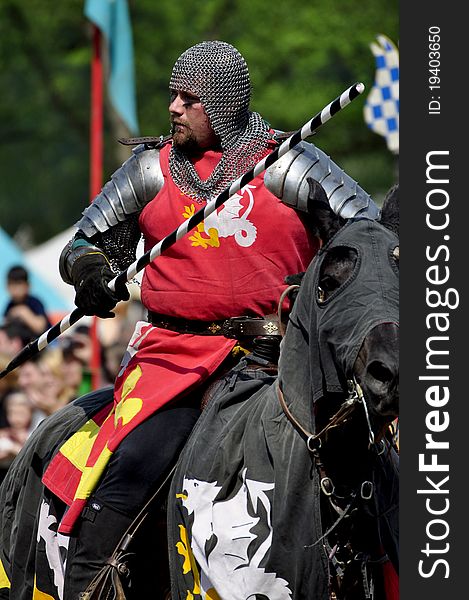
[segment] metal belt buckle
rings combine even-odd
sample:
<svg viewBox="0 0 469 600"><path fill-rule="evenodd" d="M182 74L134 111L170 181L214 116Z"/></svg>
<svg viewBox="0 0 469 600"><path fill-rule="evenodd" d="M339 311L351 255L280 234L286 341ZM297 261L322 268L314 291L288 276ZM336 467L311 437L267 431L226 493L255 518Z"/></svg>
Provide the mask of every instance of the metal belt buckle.
<svg viewBox="0 0 469 600"><path fill-rule="evenodd" d="M236 334L237 329L235 325L236 324L236 320L238 320L243 317L232 317L230 318L225 320L222 325L222 334L226 337L230 338L235 339L238 337Z"/></svg>
<svg viewBox="0 0 469 600"><path fill-rule="evenodd" d="M207 330L211 332L212 335L217 335L222 330L222 326L217 323L213 322L207 328Z"/></svg>
<svg viewBox="0 0 469 600"><path fill-rule="evenodd" d="M272 320L267 320L267 322L263 325L263 329L266 331L267 335L279 335L279 328L277 324Z"/></svg>

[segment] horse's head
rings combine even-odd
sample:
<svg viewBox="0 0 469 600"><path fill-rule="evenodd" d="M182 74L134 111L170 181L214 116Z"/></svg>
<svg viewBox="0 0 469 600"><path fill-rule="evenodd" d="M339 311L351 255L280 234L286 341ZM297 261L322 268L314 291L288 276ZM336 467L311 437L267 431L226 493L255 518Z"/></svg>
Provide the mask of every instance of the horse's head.
<svg viewBox="0 0 469 600"><path fill-rule="evenodd" d="M346 392L348 382L354 380L361 385L371 419L378 425L397 417L399 404L398 385L398 238L397 186L390 191L383 206L381 221L377 222L366 218L353 219L345 223L339 220L330 209L319 189L314 189L311 194L314 223L323 242L322 248L311 264L305 276L291 317L284 348L289 346L288 336L298 348L297 356L309 354L308 376L314 401L329 393ZM280 379L292 379L285 361L280 359Z"/></svg>

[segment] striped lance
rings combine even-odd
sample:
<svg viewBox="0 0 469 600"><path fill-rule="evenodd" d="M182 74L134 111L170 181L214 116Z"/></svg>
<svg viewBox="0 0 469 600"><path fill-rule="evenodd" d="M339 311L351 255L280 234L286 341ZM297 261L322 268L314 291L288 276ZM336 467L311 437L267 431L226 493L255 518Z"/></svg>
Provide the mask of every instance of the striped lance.
<svg viewBox="0 0 469 600"><path fill-rule="evenodd" d="M117 285L126 283L130 281L151 262L204 220L232 196L288 152L300 142L310 136L317 129L332 118L336 113L349 104L364 91L364 84L356 83L350 87L318 113L270 154L260 161L257 165L237 179L233 183L181 225L133 263L124 271L118 275L107 284L113 292ZM85 314L77 308L55 325L22 349L10 362L0 374L0 379L19 366L44 348L82 318Z"/></svg>

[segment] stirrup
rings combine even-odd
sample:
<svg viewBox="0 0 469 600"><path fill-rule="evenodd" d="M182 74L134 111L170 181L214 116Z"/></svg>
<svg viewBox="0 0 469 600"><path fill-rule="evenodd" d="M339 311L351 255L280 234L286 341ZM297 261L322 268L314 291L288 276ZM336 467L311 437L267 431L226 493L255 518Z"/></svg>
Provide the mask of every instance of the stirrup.
<svg viewBox="0 0 469 600"><path fill-rule="evenodd" d="M128 554L122 554L122 551L118 548L104 566L100 570L89 584L84 592L79 593L79 600L126 600L123 584L121 578L129 575L129 571L124 560Z"/></svg>

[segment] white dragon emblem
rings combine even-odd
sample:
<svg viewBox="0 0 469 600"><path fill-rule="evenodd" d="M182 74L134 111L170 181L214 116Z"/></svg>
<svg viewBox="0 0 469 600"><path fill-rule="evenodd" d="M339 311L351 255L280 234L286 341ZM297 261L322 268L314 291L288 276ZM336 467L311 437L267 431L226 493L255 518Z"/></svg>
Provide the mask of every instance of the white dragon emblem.
<svg viewBox="0 0 469 600"><path fill-rule="evenodd" d="M207 217L204 222L204 229L207 234L210 229L216 229L218 233L219 238L224 238L234 236L235 240L240 247L248 247L252 245L256 239L257 235L257 229L253 223L247 219L254 205L254 198L252 190L257 188L256 186L248 184L240 190L241 194L236 193L225 202L222 208L219 212L215 211ZM246 193L250 203L241 217L240 215L243 208L241 201Z"/></svg>
<svg viewBox="0 0 469 600"><path fill-rule="evenodd" d="M242 474L242 485L234 497L226 501L214 502L221 487L214 483L184 478L183 483L185 493L180 495L184 507L189 515L193 515L193 524L191 532L191 545L193 554L200 568L201 597L206 599L208 590L214 589L221 600L245 600L253 598L260 594L271 600L291 600L292 596L287 581L269 572L259 566L271 546L272 537L271 512L271 503L266 493L274 488L274 484L247 479L245 468ZM252 531L260 520L260 516L251 515L266 514L268 534L263 541ZM248 549L252 543L258 546L250 559ZM210 541L217 540L210 551L206 553L206 544ZM259 510L261 504L264 510Z"/></svg>
<svg viewBox="0 0 469 600"><path fill-rule="evenodd" d="M46 557L53 575L54 584L57 587L59 600L62 600L63 596L64 578L66 563L62 556L61 549L68 550L69 538L56 532L57 520L55 515L50 513L50 505L43 499L40 509L38 522L37 543L42 538L45 544Z"/></svg>

